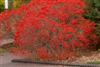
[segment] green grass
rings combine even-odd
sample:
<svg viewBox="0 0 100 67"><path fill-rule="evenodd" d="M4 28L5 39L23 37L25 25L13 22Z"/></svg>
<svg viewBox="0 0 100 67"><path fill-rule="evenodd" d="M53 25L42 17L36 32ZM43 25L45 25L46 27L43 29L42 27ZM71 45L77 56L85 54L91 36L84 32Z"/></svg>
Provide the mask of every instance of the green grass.
<svg viewBox="0 0 100 67"><path fill-rule="evenodd" d="M0 54L3 53L7 52L6 51L6 49L0 48Z"/></svg>
<svg viewBox="0 0 100 67"><path fill-rule="evenodd" d="M90 61L92 62L87 62L87 64L100 64L100 61Z"/></svg>

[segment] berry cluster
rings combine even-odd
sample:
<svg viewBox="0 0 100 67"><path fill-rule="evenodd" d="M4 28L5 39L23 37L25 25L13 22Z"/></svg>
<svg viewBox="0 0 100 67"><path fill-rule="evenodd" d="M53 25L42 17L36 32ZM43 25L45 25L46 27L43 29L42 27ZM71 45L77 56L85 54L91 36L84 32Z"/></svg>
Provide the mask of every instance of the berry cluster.
<svg viewBox="0 0 100 67"><path fill-rule="evenodd" d="M15 44L15 48L14 48L11 50L15 53L20 53L24 55L28 54L33 56L39 59L48 60L63 60L67 59L73 55L71 52L72 51L77 48L88 48L90 45L91 44L98 42L96 41L97 37L94 33L95 27L95 23L83 18L82 15L85 12L84 9L86 7L86 3L82 0L38 0L31 0L30 3L22 6L18 9L14 10L15 13L21 13L17 15L22 17L21 18L18 22L17 20L17 22L15 30L16 30L14 36Z"/></svg>

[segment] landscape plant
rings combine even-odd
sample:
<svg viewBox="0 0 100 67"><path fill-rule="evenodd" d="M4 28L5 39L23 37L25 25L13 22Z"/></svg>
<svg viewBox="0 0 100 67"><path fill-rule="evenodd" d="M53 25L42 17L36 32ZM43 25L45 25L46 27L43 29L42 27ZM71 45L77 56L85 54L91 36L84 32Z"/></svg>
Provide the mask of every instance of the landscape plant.
<svg viewBox="0 0 100 67"><path fill-rule="evenodd" d="M22 56L30 56L36 59L41 60L47 60L51 61L58 60L66 60L73 57L75 55L74 52L77 48L83 49L89 49L92 45L95 46L95 45L98 41L98 38L94 32L96 28L96 23L90 20L84 18L83 15L85 12L84 8L85 9L87 5L84 0L38 0L32 0L27 4L22 4L20 8L11 11L7 11L1 14L0 17L0 21L2 24L1 19L3 22L5 17L5 19L6 23L15 22L14 31L14 46L11 50L14 54L18 54ZM9 25L5 26L7 27L9 27ZM14 18L14 19L12 18L13 16ZM4 16L8 16L6 17ZM8 29L10 28L6 28ZM11 27L10 29L12 29ZM8 19L9 18L11 19Z"/></svg>

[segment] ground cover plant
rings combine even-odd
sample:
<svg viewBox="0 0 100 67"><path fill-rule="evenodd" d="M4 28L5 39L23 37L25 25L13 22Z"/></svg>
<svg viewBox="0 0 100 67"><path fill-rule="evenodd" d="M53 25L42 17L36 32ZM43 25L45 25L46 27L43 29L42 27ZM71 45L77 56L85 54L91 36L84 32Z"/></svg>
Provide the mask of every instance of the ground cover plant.
<svg viewBox="0 0 100 67"><path fill-rule="evenodd" d="M7 11L3 13L1 13L0 18L1 19L0 21L1 23L5 23L3 21L6 21L6 23L15 22L14 31L14 45L15 47L11 49L12 52L23 56L31 56L37 59L42 60L65 60L69 58L69 57L73 57L74 55L73 51L77 48L83 49L82 48L88 49L93 45L94 47L96 42L97 44L98 39L95 33L94 32L96 28L95 27L96 24L90 20L84 18L83 15L85 12L84 8L85 8L87 4L82 0L41 0L39 1L35 0L31 0L28 4L24 4L19 8L15 10L9 11ZM9 31L10 30L12 30L12 28L10 28L10 25L6 25L6 29ZM14 19L12 18L13 16L14 18ZM6 20L3 19L5 18ZM1 21L2 19L2 22Z"/></svg>

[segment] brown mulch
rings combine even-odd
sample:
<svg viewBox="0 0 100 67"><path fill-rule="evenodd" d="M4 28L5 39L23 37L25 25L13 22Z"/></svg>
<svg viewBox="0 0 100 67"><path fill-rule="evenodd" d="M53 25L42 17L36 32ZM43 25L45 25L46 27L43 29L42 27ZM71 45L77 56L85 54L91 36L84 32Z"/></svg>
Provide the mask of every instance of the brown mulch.
<svg viewBox="0 0 100 67"><path fill-rule="evenodd" d="M100 49L96 51L92 51L82 52L81 51L80 56L76 57L71 63L78 63L83 64L88 62L99 61L100 61ZM78 52L78 54L79 54L79 53Z"/></svg>

